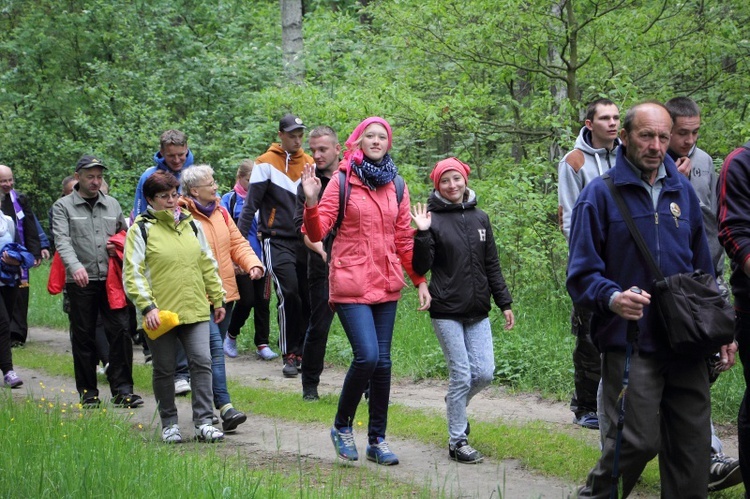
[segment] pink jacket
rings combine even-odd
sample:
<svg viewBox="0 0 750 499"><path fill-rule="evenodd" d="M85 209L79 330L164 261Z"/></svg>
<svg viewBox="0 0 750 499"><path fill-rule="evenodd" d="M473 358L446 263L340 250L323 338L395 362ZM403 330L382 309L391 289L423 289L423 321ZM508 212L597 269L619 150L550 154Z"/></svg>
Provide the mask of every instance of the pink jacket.
<svg viewBox="0 0 750 499"><path fill-rule="evenodd" d="M418 276L412 269L413 238L415 230L410 227L410 204L408 187L399 206L397 202L395 187L392 182L373 191L366 187L356 175L352 173L350 180L352 187L344 218L333 244L329 270L329 299L331 303L349 303L374 304L398 300L405 283L402 268L406 271L415 287L426 280L423 276ZM304 211L304 231L313 243L319 241L330 231L338 216L339 200L339 175L335 174L326 188L318 206Z"/></svg>

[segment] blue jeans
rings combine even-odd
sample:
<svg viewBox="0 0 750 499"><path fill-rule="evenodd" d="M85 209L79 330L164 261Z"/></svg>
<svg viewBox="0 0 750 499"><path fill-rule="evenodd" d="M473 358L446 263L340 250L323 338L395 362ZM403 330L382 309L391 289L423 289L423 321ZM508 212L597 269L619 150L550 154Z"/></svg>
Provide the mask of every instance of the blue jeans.
<svg viewBox="0 0 750 499"><path fill-rule="evenodd" d="M226 315L222 322L217 325L214 321L214 312L212 309L209 324L210 331L209 342L211 354L212 370L212 378L213 398L214 406L218 409L231 402L227 386L224 351L223 350L223 342L231 320L231 316L234 302L230 302L225 305Z"/></svg>
<svg viewBox="0 0 750 499"><path fill-rule="evenodd" d="M370 443L374 443L378 437L385 438L391 379L391 363L390 352L397 307L397 301L377 304L337 304L336 308L341 323L351 344L354 358L346 375L340 396L338 408L334 423L335 428L352 427L354 424L357 407L368 384L370 388L368 437Z"/></svg>
<svg viewBox="0 0 750 499"><path fill-rule="evenodd" d="M449 436L449 444L454 446L466 438L465 430L467 423L466 408L473 397L492 382L494 371L494 362L493 343L489 317L472 322L444 319L432 319L432 324L449 368L449 385L446 401Z"/></svg>

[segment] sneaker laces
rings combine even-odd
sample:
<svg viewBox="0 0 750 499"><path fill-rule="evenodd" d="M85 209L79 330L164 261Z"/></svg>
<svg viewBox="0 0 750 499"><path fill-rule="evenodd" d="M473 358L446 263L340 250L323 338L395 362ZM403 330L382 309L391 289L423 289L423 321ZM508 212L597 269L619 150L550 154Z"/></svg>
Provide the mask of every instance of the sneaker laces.
<svg viewBox="0 0 750 499"><path fill-rule="evenodd" d="M344 446L348 448L355 446L355 440L353 432L346 432L338 431L338 437Z"/></svg>
<svg viewBox="0 0 750 499"><path fill-rule="evenodd" d="M734 459L727 456L723 453L719 453L712 455L711 460L710 472L715 473L720 473L722 468L726 466L730 466L734 463Z"/></svg>
<svg viewBox="0 0 750 499"><path fill-rule="evenodd" d="M392 453L389 448L387 442L383 441L375 444L371 444L371 447L377 448L382 454L390 454Z"/></svg>
<svg viewBox="0 0 750 499"><path fill-rule="evenodd" d="M469 456L477 451L471 447L468 443L465 443L465 444L461 446L454 449L457 454L461 454L467 456Z"/></svg>
<svg viewBox="0 0 750 499"><path fill-rule="evenodd" d="M210 441L215 440L224 436L223 432L219 430L213 426L209 424L205 424L196 428L196 432L204 439Z"/></svg>

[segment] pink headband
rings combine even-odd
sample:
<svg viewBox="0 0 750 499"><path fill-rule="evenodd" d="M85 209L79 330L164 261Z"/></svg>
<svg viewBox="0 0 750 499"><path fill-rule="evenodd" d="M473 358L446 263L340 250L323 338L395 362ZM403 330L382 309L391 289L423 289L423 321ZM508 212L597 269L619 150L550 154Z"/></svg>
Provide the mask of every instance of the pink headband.
<svg viewBox="0 0 750 499"><path fill-rule="evenodd" d="M370 117L361 122L353 131L345 143L346 149L344 153L344 159L357 164L361 164L364 157L363 151L355 146L356 142L368 126L374 123L382 125L386 130L388 138L387 150L390 150L392 145L392 134L391 127L385 119L376 116L374 117Z"/></svg>
<svg viewBox="0 0 750 499"><path fill-rule="evenodd" d="M466 164L454 157L450 157L437 162L429 177L433 180L435 189L437 189L441 178L444 173L451 170L454 170L460 173L466 182L468 183L468 178L471 168Z"/></svg>

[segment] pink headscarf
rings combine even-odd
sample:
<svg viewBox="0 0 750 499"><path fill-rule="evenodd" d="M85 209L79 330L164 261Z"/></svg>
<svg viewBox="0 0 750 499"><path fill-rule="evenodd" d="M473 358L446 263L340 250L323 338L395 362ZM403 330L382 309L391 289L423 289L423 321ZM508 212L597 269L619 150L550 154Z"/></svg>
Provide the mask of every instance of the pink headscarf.
<svg viewBox="0 0 750 499"><path fill-rule="evenodd" d="M375 123L382 125L386 130L388 138L387 150L390 151L392 144L392 133L391 128L387 121L381 117L373 116L375 117L370 117L361 122L353 131L345 143L346 149L344 153L344 161L348 164L353 162L359 165L363 162L364 155L363 151L359 148L355 146L355 143L364 132L367 127L372 124Z"/></svg>
<svg viewBox="0 0 750 499"><path fill-rule="evenodd" d="M469 166L453 156L437 162L429 177L433 180L435 189L438 189L440 179L445 172L452 170L459 172L463 177L466 183L468 184L468 177L471 170Z"/></svg>

